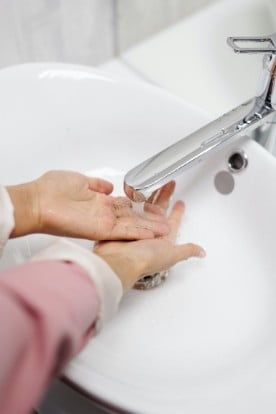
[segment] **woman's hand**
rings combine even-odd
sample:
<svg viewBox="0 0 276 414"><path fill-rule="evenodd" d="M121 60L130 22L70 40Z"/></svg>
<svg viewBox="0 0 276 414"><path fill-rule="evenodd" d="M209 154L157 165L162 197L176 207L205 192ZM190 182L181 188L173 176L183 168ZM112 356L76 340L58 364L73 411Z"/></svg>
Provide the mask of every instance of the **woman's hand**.
<svg viewBox="0 0 276 414"><path fill-rule="evenodd" d="M106 261L119 277L122 283L124 291L132 287L136 281L143 277L169 268L178 262L193 257L205 257L205 252L202 247L192 243L180 245L175 245L175 241L184 211L184 203L178 200L173 207L172 211L169 217L169 221L171 228L170 233L166 236L149 240L144 240L129 242L102 242L97 244L93 251L100 256ZM163 187L155 203L163 210L166 211L168 207L170 198L174 190L174 183L172 182Z"/></svg>
<svg viewBox="0 0 276 414"><path fill-rule="evenodd" d="M57 171L50 171L38 179L29 183L7 187L10 196L14 206L15 227L10 237L16 237L32 233L45 233L62 236L84 238L92 240L117 240L122 239L126 240L147 239L167 234L169 230L168 221L159 209L150 204L146 205L144 214L140 216L134 213L131 203L127 198L120 197L114 198L109 195L113 189L112 184L104 180L89 177L75 172Z"/></svg>

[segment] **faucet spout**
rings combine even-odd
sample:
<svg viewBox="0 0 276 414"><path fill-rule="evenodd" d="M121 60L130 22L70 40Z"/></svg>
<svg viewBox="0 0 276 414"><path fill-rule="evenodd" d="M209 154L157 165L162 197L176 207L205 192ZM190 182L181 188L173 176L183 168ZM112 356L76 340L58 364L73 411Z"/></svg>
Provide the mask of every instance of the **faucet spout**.
<svg viewBox="0 0 276 414"><path fill-rule="evenodd" d="M167 148L143 162L128 172L125 177L124 184L124 189L127 196L133 201L139 202L146 201L154 191L161 187L185 171L235 140L261 126L269 120L275 112L276 104L276 90L275 86L276 70L276 34L269 37L259 38L229 38L228 43L236 51L240 53L257 53L265 51L270 53L264 56L263 67L260 82L256 96L189 135L183 138ZM265 48L255 48L247 49L236 46L236 42L248 41L261 42L268 41L267 38L273 45Z"/></svg>
<svg viewBox="0 0 276 414"><path fill-rule="evenodd" d="M139 202L146 201L153 192L187 170L233 141L242 136L264 123L268 116L274 113L274 109L266 109L262 114L262 118L260 118L259 111L251 115L255 102L255 98L253 98L233 110L179 141L157 154L143 162L128 172L125 177L124 188L126 195L133 201ZM249 114L251 114L250 119L246 120Z"/></svg>

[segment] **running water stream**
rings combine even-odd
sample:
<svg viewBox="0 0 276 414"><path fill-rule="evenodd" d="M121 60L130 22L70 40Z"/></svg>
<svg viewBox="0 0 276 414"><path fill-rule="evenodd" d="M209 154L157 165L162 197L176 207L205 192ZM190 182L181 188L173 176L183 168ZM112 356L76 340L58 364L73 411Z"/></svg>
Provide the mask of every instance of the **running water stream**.
<svg viewBox="0 0 276 414"><path fill-rule="evenodd" d="M136 202L132 201L132 206L133 210L136 214L143 215L144 213L144 204L146 203L142 202Z"/></svg>

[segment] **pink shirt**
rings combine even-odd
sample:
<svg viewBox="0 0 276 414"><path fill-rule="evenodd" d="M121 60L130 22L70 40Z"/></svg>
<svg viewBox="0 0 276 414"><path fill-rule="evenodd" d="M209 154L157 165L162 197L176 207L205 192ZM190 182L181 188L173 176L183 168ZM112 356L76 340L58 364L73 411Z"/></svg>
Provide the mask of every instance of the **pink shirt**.
<svg viewBox="0 0 276 414"><path fill-rule="evenodd" d="M116 310L122 295L122 287L118 278L104 261L91 252L65 240L61 240L36 255L32 262L0 272L0 414L30 414L35 406L39 402L51 379L55 374L60 373L65 364L83 347L88 340ZM0 186L0 253L14 225L12 205L5 189Z"/></svg>

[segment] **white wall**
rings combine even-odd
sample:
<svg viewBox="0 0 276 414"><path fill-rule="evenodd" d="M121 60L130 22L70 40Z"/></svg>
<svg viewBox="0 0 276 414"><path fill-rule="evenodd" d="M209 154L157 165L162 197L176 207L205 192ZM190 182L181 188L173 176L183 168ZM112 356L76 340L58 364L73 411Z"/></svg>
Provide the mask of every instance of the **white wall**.
<svg viewBox="0 0 276 414"><path fill-rule="evenodd" d="M113 0L0 0L0 66L5 66L21 62L47 60L67 61L88 64L99 63L108 59L114 55L114 43Z"/></svg>
<svg viewBox="0 0 276 414"><path fill-rule="evenodd" d="M155 33L165 28L169 25L205 6L214 2L216 0L117 0L117 36L118 48L121 53L138 42Z"/></svg>
<svg viewBox="0 0 276 414"><path fill-rule="evenodd" d="M87 64L97 64L105 61L148 36L162 29L173 22L181 18L197 8L215 0L0 0L0 67L28 61L63 61Z"/></svg>

